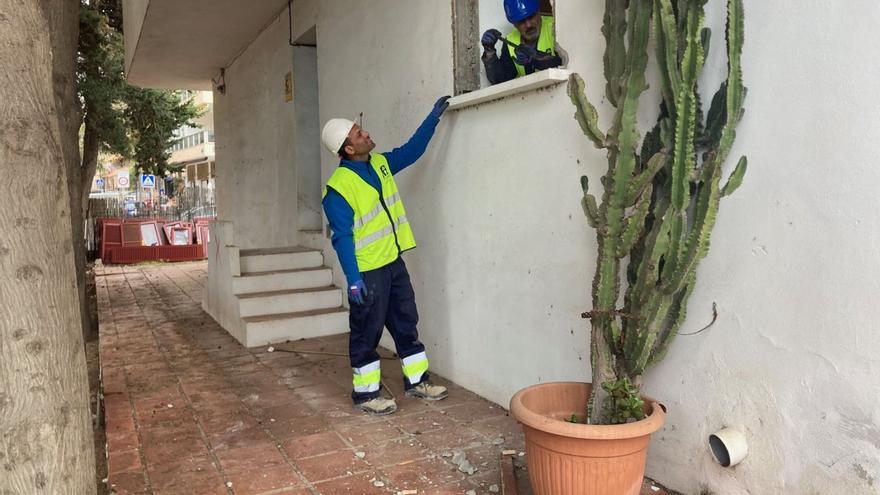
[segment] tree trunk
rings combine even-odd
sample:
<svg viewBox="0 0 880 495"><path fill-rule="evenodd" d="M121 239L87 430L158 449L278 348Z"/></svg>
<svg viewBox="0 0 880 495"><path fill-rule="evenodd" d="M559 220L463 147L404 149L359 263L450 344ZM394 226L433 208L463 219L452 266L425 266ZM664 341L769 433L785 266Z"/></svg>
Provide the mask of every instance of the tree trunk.
<svg viewBox="0 0 880 495"><path fill-rule="evenodd" d="M89 395L73 254L71 202L67 184L71 142L76 143L75 99L66 99L74 79L72 60L76 49L77 3L66 0L0 0L0 144L0 211L0 362L0 466L0 493L94 494L96 489Z"/></svg>
<svg viewBox="0 0 880 495"><path fill-rule="evenodd" d="M64 154L64 162L67 167L67 185L70 205L73 245L80 316L84 339L97 338L97 322L86 294L86 255L84 237L84 217L80 206L81 188L81 175L78 131L82 121L76 94L76 58L78 42L79 4L73 1L41 0L44 9L48 12L52 47L54 57L53 75L55 103L60 110L58 116L61 133L60 143ZM71 18L76 20L76 24L69 23Z"/></svg>
<svg viewBox="0 0 880 495"><path fill-rule="evenodd" d="M79 205L84 219L88 217L88 201L91 185L96 172L101 142L97 131L95 127L89 120L89 111L90 105L87 101L86 108L86 114L83 143L83 151L82 155L80 189Z"/></svg>
<svg viewBox="0 0 880 495"><path fill-rule="evenodd" d="M87 341L97 337L98 327L96 301L86 288L86 276L87 260L84 239L85 234L83 228L89 213L88 200L97 165L99 151L101 143L94 125L90 125L88 112L90 106L87 101L83 146L82 161L78 160L79 153L73 163L76 169L76 177L69 177L70 185L71 210L79 212L78 222L72 217L73 224L81 226L78 238L75 225L73 230L75 239L80 239L79 250L74 250L75 254L78 288L81 282L85 291L80 293L82 299L81 310L83 314L84 336Z"/></svg>

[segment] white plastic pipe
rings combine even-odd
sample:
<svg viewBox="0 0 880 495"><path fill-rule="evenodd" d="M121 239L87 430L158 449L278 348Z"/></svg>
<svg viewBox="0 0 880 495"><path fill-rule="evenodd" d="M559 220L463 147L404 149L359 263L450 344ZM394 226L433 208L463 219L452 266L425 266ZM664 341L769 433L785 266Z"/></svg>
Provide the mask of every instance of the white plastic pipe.
<svg viewBox="0 0 880 495"><path fill-rule="evenodd" d="M736 465L742 461L748 453L748 445L744 434L736 429L730 428L724 428L709 436L709 446L717 462L724 467L731 467Z"/></svg>

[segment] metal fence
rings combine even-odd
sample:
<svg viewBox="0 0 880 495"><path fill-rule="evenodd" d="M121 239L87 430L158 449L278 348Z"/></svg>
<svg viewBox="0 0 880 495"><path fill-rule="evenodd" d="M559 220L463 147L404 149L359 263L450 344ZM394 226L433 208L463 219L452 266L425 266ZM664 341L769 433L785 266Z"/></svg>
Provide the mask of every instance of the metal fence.
<svg viewBox="0 0 880 495"><path fill-rule="evenodd" d="M179 189L173 198L157 194L150 196L139 191L129 192L95 193L89 197L89 212L85 227L87 248L90 252L96 250L96 218L103 217L129 219L146 219L159 218L171 221L191 221L199 217L216 217L216 210L214 188L193 186Z"/></svg>

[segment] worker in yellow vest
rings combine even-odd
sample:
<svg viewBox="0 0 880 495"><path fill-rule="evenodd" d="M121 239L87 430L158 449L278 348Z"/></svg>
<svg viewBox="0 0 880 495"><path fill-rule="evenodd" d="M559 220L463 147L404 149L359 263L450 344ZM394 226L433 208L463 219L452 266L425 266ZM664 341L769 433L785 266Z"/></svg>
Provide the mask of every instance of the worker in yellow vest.
<svg viewBox="0 0 880 495"><path fill-rule="evenodd" d="M481 38L484 51L482 58L490 84L496 84L539 71L564 65L556 44L553 17L540 15L538 0L504 0L504 8L507 19L515 28L503 40L501 32L496 29L488 29ZM499 56L496 52L495 46L501 39L504 45Z"/></svg>
<svg viewBox="0 0 880 495"><path fill-rule="evenodd" d="M329 151L340 158L340 163L327 182L322 202L332 233L332 242L347 280L350 306L350 329L349 352L353 375L352 398L356 408L374 415L392 414L397 408L395 401L381 397L380 357L376 350L385 326L389 329L402 365L406 395L427 400L441 400L448 396L447 388L429 382L429 364L424 345L419 341L417 329L418 316L413 288L401 254L416 246L414 235L393 176L413 163L423 154L448 103L446 96L439 99L428 116L406 144L389 152L371 153L375 146L370 134L355 122L345 119L330 119L322 129L322 141Z"/></svg>

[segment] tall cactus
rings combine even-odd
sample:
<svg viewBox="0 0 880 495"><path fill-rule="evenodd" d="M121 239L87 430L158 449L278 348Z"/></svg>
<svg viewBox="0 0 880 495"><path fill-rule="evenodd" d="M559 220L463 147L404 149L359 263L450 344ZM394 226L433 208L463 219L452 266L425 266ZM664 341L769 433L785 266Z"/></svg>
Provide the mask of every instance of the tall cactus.
<svg viewBox="0 0 880 495"><path fill-rule="evenodd" d="M576 73L570 77L568 91L576 108L575 117L587 137L598 148L607 150L608 168L602 182L601 204L590 192L587 178L582 176L583 206L589 224L597 230L598 256L592 294L593 310L585 314L592 322L591 353L595 396L592 403L591 422L603 422L602 411L609 390L625 379L639 388L643 371L663 358L685 317L687 302L693 288L699 261L706 256L721 197L731 194L742 182L748 161L743 156L722 188L721 183L722 167L734 142L736 126L742 117L745 94L740 64L743 41L743 0L727 0L727 78L715 94L704 118L697 85L710 41L710 30L703 27L706 0L607 0L604 20L606 95L616 110L612 124L605 134L600 130L596 109L585 97L583 80ZM655 126L641 139L637 121L638 100L647 87L645 74L648 58L648 38L653 31L661 83L661 113ZM623 307L619 309L622 261L629 256Z"/></svg>

